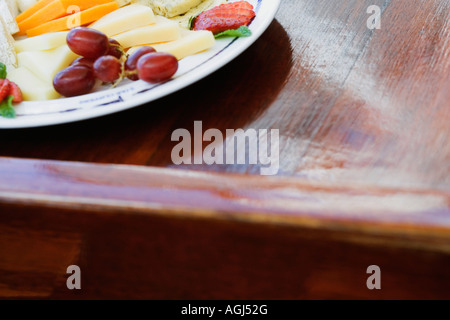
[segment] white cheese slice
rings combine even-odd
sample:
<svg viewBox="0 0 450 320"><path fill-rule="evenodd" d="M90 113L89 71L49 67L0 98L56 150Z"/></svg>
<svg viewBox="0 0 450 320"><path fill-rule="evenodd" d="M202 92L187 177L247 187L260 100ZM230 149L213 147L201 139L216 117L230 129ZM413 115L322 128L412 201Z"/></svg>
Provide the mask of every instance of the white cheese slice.
<svg viewBox="0 0 450 320"><path fill-rule="evenodd" d="M152 46L156 51L161 52L165 52L173 54L179 61L184 58L207 50L214 46L215 40L213 33L209 31L189 31L179 28L182 30L180 39L172 42L165 43L153 45Z"/></svg>
<svg viewBox="0 0 450 320"><path fill-rule="evenodd" d="M113 37L116 40L126 49L135 46L146 44L150 44L166 42L173 41L179 39L180 35L180 30L177 24L169 20L162 17L156 17L156 24L151 25L131 30L117 35Z"/></svg>
<svg viewBox="0 0 450 320"><path fill-rule="evenodd" d="M0 62L6 65L9 69L17 66L17 60L16 53L14 49L14 40L6 26L5 22L4 22L2 17L0 15Z"/></svg>
<svg viewBox="0 0 450 320"><path fill-rule="evenodd" d="M56 32L48 33L41 35L16 41L15 44L15 49L17 53L27 51L40 51L53 49L61 46L66 44L66 40L68 31L63 31L61 32Z"/></svg>
<svg viewBox="0 0 450 320"><path fill-rule="evenodd" d="M25 67L46 83L52 85L54 76L61 70L70 65L78 56L69 49L68 45L64 45L55 49L44 51L30 51L20 52L18 55L18 62L20 67Z"/></svg>
<svg viewBox="0 0 450 320"><path fill-rule="evenodd" d="M98 30L110 37L133 29L145 26L155 23L155 17L151 8L143 5L135 4L134 4L120 8L106 15L89 26L90 27Z"/></svg>
<svg viewBox="0 0 450 320"><path fill-rule="evenodd" d="M32 72L27 69L23 67L20 67L14 70L13 70L8 73L8 79L14 82L18 85L21 90L24 100L29 101L40 101L54 99L61 97L54 89L52 84L47 83L35 76Z"/></svg>
<svg viewBox="0 0 450 320"><path fill-rule="evenodd" d="M15 18L10 11L7 3L6 0L0 0L0 15L3 19L10 34L14 34L18 32L19 28Z"/></svg>

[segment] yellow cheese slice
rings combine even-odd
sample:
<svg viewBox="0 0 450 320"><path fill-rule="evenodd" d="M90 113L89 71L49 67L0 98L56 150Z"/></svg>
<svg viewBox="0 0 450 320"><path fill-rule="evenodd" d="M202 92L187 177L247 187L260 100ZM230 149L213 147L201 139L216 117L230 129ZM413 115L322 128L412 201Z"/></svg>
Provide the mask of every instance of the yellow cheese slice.
<svg viewBox="0 0 450 320"><path fill-rule="evenodd" d="M126 49L131 47L140 45L166 42L173 41L179 39L180 35L180 30L177 24L167 19L160 17L156 17L156 24L151 25L139 28L122 33L112 37L116 40Z"/></svg>
<svg viewBox="0 0 450 320"><path fill-rule="evenodd" d="M180 39L172 42L165 43L153 45L152 46L156 51L161 52L165 52L173 54L179 61L184 58L207 50L214 46L215 40L213 33L209 31L190 31L182 30Z"/></svg>
<svg viewBox="0 0 450 320"><path fill-rule="evenodd" d="M133 4L121 8L101 18L89 26L104 33L109 37L115 36L120 33L126 32L136 28L147 26L155 23L155 17L151 8L143 5Z"/></svg>
<svg viewBox="0 0 450 320"><path fill-rule="evenodd" d="M27 69L23 67L19 67L19 68L12 70L8 73L8 79L16 83L21 89L24 100L29 101L41 101L45 100L56 99L61 96L54 90L53 85L45 82L35 76L32 72Z"/></svg>

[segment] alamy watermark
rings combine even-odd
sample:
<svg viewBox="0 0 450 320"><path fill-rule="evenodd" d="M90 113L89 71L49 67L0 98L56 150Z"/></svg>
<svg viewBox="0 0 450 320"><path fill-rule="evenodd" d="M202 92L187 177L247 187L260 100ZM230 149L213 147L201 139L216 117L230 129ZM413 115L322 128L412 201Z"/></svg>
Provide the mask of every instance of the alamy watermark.
<svg viewBox="0 0 450 320"><path fill-rule="evenodd" d="M366 272L367 274L371 274L368 278L366 282L366 285L369 290L375 290L373 289L381 290L381 268L376 265L372 265L368 267Z"/></svg>
<svg viewBox="0 0 450 320"><path fill-rule="evenodd" d="M81 288L81 270L79 266L75 265L70 265L67 269L66 273L71 275L67 278L66 283L66 285L69 290L73 290L75 289L80 290Z"/></svg>
<svg viewBox="0 0 450 320"><path fill-rule="evenodd" d="M260 175L276 175L279 170L279 129L269 129L249 129L245 130L241 129L227 129L224 137L223 133L218 129L209 129L203 132L203 125L202 121L194 121L194 136L186 129L177 129L172 133L171 140L175 142L179 142L172 150L171 157L172 161L175 165L188 164L204 164L211 165L215 164L220 165L226 164L231 165L235 164L260 165ZM211 142L206 146L203 150L203 142ZM192 148L194 152L192 157Z"/></svg>
<svg viewBox="0 0 450 320"><path fill-rule="evenodd" d="M371 14L367 21L367 28L371 30L376 29L381 29L381 8L376 5L372 5L367 8L367 14Z"/></svg>

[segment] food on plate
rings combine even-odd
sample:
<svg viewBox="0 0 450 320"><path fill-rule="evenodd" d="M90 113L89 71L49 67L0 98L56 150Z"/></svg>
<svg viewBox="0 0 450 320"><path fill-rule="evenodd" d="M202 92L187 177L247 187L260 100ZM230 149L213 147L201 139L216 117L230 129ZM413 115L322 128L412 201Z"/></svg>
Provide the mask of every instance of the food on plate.
<svg viewBox="0 0 450 320"><path fill-rule="evenodd" d="M159 52L165 52L170 53L180 60L184 58L198 53L207 50L212 47L215 43L215 39L211 32L207 31L196 31L180 30L180 39L170 42L155 44L153 46L154 49ZM129 52L132 52L138 49L140 47L132 47Z"/></svg>
<svg viewBox="0 0 450 320"><path fill-rule="evenodd" d="M54 0L39 0L41 1L37 1L26 9L25 10L21 10L22 12L16 18L16 20L18 23L30 17L37 12L52 2Z"/></svg>
<svg viewBox="0 0 450 320"><path fill-rule="evenodd" d="M53 20L58 19L70 13L72 8L76 8L81 11L100 5L113 2L112 0L54 0L24 20L18 22L19 29L21 34L25 34L29 30L37 27L40 25Z"/></svg>
<svg viewBox="0 0 450 320"><path fill-rule="evenodd" d="M16 0L17 6L19 10L18 13L23 12L24 12L31 7L36 4L39 0Z"/></svg>
<svg viewBox="0 0 450 320"><path fill-rule="evenodd" d="M68 31L64 31L62 32L53 32L45 34L39 37L34 37L28 38L21 40L15 41L15 49L17 53L28 51L38 51L54 49L63 45L66 44L66 40Z"/></svg>
<svg viewBox="0 0 450 320"><path fill-rule="evenodd" d="M87 58L81 57L80 57L76 59L69 65L71 66L82 65L91 68L93 68L95 61L95 60Z"/></svg>
<svg viewBox="0 0 450 320"><path fill-rule="evenodd" d="M169 18L173 21L177 22L182 27L186 29L190 29L190 22L192 18L198 16L200 13L210 9L216 6L223 4L227 2L226 0L204 0L197 6L192 8L184 14Z"/></svg>
<svg viewBox="0 0 450 320"><path fill-rule="evenodd" d="M108 54L112 44L122 50L122 48L117 40L110 40L106 35L99 31L94 29L84 27L80 27L71 30L67 36L68 47L76 54L83 56L77 59L68 67L57 73L53 80L53 86L57 92L66 97L71 97L85 94L90 92L94 87L97 79L104 83L114 83L116 86L123 78L128 77L136 80L140 79L152 83L158 83L168 80L175 74L178 69L178 60L172 55L168 53L156 53L154 49L150 49L143 48L139 54L130 55L130 58L120 59Z"/></svg>
<svg viewBox="0 0 450 320"><path fill-rule="evenodd" d="M16 1L17 0L2 0L2 2L6 2L7 5L10 13L11 13L14 18L19 14L19 10L18 5Z"/></svg>
<svg viewBox="0 0 450 320"><path fill-rule="evenodd" d="M144 2L146 2L153 10L156 14L161 15L167 17L174 17L185 13L194 7L198 6L204 0L148 0Z"/></svg>
<svg viewBox="0 0 450 320"><path fill-rule="evenodd" d="M108 53L107 51L107 55L110 55L115 57L119 59L125 54L125 52L120 44L117 40L113 39L110 38L109 41L110 47Z"/></svg>
<svg viewBox="0 0 450 320"><path fill-rule="evenodd" d="M22 100L22 96L20 90L17 85L13 82L11 82L7 79L0 78L0 103L10 95L12 96L12 102L21 102Z"/></svg>
<svg viewBox="0 0 450 320"><path fill-rule="evenodd" d="M70 31L67 36L67 43L70 49L75 53L83 57L91 59L96 59L104 55L109 51L110 47L110 43L107 36L103 33L97 30L89 28L83 27L78 27Z"/></svg>
<svg viewBox="0 0 450 320"><path fill-rule="evenodd" d="M36 101L56 99L61 96L54 90L52 83L45 82L36 76L30 71L24 67L20 67L10 71L8 74L8 78L18 84L21 89L23 96L24 100L32 101Z"/></svg>
<svg viewBox="0 0 450 320"><path fill-rule="evenodd" d="M174 22L162 17L156 17L155 21L156 23L142 27L133 29L129 31L118 34L112 37L119 42L126 49L134 46L158 43L162 43L177 40L180 38L180 29L177 23Z"/></svg>
<svg viewBox="0 0 450 320"><path fill-rule="evenodd" d="M40 79L50 84L57 72L70 65L71 62L79 56L73 53L67 45L63 45L54 49L42 51L30 51L20 52L18 55L18 61L20 66L26 68L36 75Z"/></svg>
<svg viewBox="0 0 450 320"><path fill-rule="evenodd" d="M0 62L6 65L7 69L13 68L17 66L17 58L16 53L14 47L14 39L7 28L2 17L0 15Z"/></svg>
<svg viewBox="0 0 450 320"><path fill-rule="evenodd" d="M119 8L118 4L115 2L110 2L105 4L101 4L79 12L74 13L71 15L62 17L42 24L34 28L27 30L27 34L30 38L36 36L50 32L64 31L70 29L71 25L75 26L79 26L88 24L96 21L107 14L111 13Z"/></svg>
<svg viewBox="0 0 450 320"><path fill-rule="evenodd" d="M158 83L166 81L173 77L178 69L178 60L172 55L168 53L158 52L154 53L150 53L146 54L139 59L137 64L137 68L139 79L146 81L150 83Z"/></svg>
<svg viewBox="0 0 450 320"><path fill-rule="evenodd" d="M216 34L231 30L237 29L243 26L247 26L251 22L255 16L252 5L246 1L240 1L238 2L223 4L203 12L193 19L192 26L192 30L208 30Z"/></svg>
<svg viewBox="0 0 450 320"><path fill-rule="evenodd" d="M1 102L9 96L12 96L11 101L15 103L20 103L23 99L22 94L20 88L15 83L10 81L7 79L1 79L0 77L0 102Z"/></svg>
<svg viewBox="0 0 450 320"><path fill-rule="evenodd" d="M15 18L15 13L11 12L7 1L5 0L0 0L0 16L5 24L6 28L10 34L14 34L18 32L19 30L18 24L16 23Z"/></svg>
<svg viewBox="0 0 450 320"><path fill-rule="evenodd" d="M177 72L180 60L207 50L215 45L215 36L243 36L251 34L249 29L242 29L251 22L255 15L252 5L245 1L226 3L226 0L0 0L0 63L4 64L8 72L8 80L0 80L0 87L5 93L7 88L21 88L21 95L24 100L47 100L59 98L60 96L71 97L89 93L101 83L115 86L126 78L133 81L141 80L153 83L163 82L171 79ZM12 115L11 108L2 102L1 114ZM14 97L9 103L19 101Z"/></svg>
<svg viewBox="0 0 450 320"><path fill-rule="evenodd" d="M156 50L152 47L147 46L143 46L133 52L130 52L130 53L127 60L126 61L124 66L127 73L127 76L130 80L135 81L139 80L139 77L137 73L137 65L138 61L143 55L156 52Z"/></svg>
<svg viewBox="0 0 450 320"><path fill-rule="evenodd" d="M106 55L101 57L96 60L93 66L94 73L97 78L101 81L105 83L112 83L116 81L121 77L122 69L122 65L121 61L117 58L110 55Z"/></svg>
<svg viewBox="0 0 450 320"><path fill-rule="evenodd" d="M60 71L55 77L53 81L53 85L56 91L62 95L66 97L71 97L86 94L90 92L94 88L96 81L95 75L92 69L85 66L79 65L71 66Z"/></svg>
<svg viewBox="0 0 450 320"><path fill-rule="evenodd" d="M103 17L92 24L89 27L100 31L104 33L109 37L138 28L150 25L155 23L155 17L153 11L147 6L137 4L133 4L121 8Z"/></svg>
<svg viewBox="0 0 450 320"><path fill-rule="evenodd" d="M23 101L22 93L20 89L16 83L7 79L7 74L8 74L6 65L0 63L0 116L7 118L15 118L15 110L12 103L19 103Z"/></svg>

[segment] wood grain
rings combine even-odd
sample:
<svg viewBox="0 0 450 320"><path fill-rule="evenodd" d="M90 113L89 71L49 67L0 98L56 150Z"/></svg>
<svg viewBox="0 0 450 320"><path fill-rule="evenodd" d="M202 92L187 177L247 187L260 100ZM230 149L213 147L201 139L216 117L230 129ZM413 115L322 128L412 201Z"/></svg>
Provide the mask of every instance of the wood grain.
<svg viewBox="0 0 450 320"><path fill-rule="evenodd" d="M0 297L103 298L449 298L450 270L450 30L450 0L283 0L275 21L253 46L230 64L197 84L156 102L118 114L74 124L35 129L0 131ZM203 120L203 129L280 129L280 170L277 178L259 176L260 165L173 165L171 133L181 127L192 132L194 121ZM86 272L86 288L77 293L67 292L64 271L68 263L79 264ZM365 267L378 263L383 269L383 291L367 291ZM382 9L381 30L368 30L366 7L376 4Z"/></svg>
<svg viewBox="0 0 450 320"><path fill-rule="evenodd" d="M449 256L426 250L400 248L385 242L377 246L339 241L334 237L341 232L335 232L271 225L244 224L236 220L220 221L212 219L168 219L162 215L118 214L93 210L79 211L75 209L47 208L28 206L1 205L0 209L4 212L0 231L5 231L5 225L27 230L38 228L41 232L60 231L54 238L47 238L49 247L53 241L61 241L70 248L78 237L82 239L81 256L72 256L70 263L79 265L82 271L82 290L70 292L65 286L67 276L64 271L65 261L61 261L61 268L48 268L46 273L2 273L2 284L16 288L20 283L23 298L35 297L43 293L52 278L54 285L50 298L88 299L92 298L133 299L341 299L349 298L366 299L421 299L450 298L448 288L450 281L448 270L450 263ZM382 269L382 291L371 291L366 288L367 266L377 263ZM21 251L22 261L30 261L34 255L31 249ZM1 257L6 265L11 258L10 254Z"/></svg>

